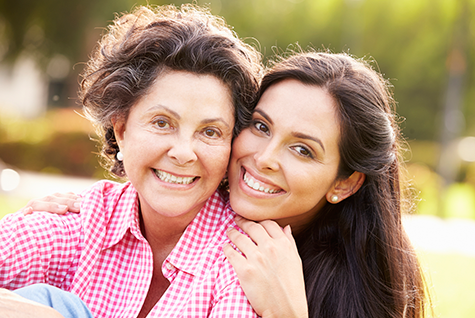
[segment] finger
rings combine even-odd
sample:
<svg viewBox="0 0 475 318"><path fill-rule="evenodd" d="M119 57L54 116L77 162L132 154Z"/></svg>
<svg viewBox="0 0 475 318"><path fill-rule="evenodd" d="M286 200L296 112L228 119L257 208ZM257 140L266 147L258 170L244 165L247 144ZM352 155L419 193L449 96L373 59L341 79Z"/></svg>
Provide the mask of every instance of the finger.
<svg viewBox="0 0 475 318"><path fill-rule="evenodd" d="M24 207L19 210L18 211L22 213L24 215L28 215L33 213L33 209L31 207L27 206L28 207Z"/></svg>
<svg viewBox="0 0 475 318"><path fill-rule="evenodd" d="M296 247L297 245L295 241L295 239L292 234L291 226L289 225L288 225L284 227L283 231L288 240L292 243L292 245Z"/></svg>
<svg viewBox="0 0 475 318"><path fill-rule="evenodd" d="M223 244L223 252L227 259L234 269L237 275L239 280L241 283L247 279L253 277L252 268L249 263L245 256L240 253L233 248L229 243Z"/></svg>
<svg viewBox="0 0 475 318"><path fill-rule="evenodd" d="M58 198L71 199L75 200L80 198L81 197L72 192L61 193L57 192L52 195L47 196L44 198L46 202L46 200L50 199L54 201L58 199Z"/></svg>
<svg viewBox="0 0 475 318"><path fill-rule="evenodd" d="M257 245L261 244L265 242L268 242L271 237L265 228L259 223L245 219L239 216L236 216L235 219L236 224L255 242L257 243Z"/></svg>
<svg viewBox="0 0 475 318"><path fill-rule="evenodd" d="M226 233L228 237L235 246L245 255L251 255L257 248L256 244L248 237L237 230L233 228L229 228Z"/></svg>
<svg viewBox="0 0 475 318"><path fill-rule="evenodd" d="M269 236L275 239L285 238L285 234L283 230L280 225L276 222L271 220L265 220L258 223L265 229Z"/></svg>
<svg viewBox="0 0 475 318"><path fill-rule="evenodd" d="M39 199L35 199L28 202L27 207L31 207L37 211L45 211L55 213L61 212L63 210L63 206L67 206L65 213L68 211L76 213L80 213L80 207L82 198L78 196L73 193L65 194L57 194L59 193ZM56 207L61 206L61 211ZM52 210L49 209L52 208Z"/></svg>
<svg viewBox="0 0 475 318"><path fill-rule="evenodd" d="M245 256L234 249L229 243L225 243L223 246L223 252L233 267L243 265L246 260Z"/></svg>
<svg viewBox="0 0 475 318"><path fill-rule="evenodd" d="M34 211L44 211L52 213L60 214L64 214L68 212L68 206L63 204L59 204L54 202L36 201L32 202L31 201L27 207L31 208Z"/></svg>

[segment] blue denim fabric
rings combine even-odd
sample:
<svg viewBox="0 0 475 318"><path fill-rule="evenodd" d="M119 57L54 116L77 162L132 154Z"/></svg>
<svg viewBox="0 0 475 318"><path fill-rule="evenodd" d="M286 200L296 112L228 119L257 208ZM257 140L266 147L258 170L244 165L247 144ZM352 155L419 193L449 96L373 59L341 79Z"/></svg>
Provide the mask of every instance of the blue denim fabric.
<svg viewBox="0 0 475 318"><path fill-rule="evenodd" d="M93 318L92 314L83 301L76 295L46 284L36 284L15 290L14 292L23 297L53 308L66 318Z"/></svg>

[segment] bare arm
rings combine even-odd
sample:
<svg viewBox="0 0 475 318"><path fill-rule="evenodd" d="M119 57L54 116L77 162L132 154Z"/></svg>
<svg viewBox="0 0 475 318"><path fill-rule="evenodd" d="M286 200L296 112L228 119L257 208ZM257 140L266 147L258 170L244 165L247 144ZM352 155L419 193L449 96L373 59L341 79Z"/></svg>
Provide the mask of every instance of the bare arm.
<svg viewBox="0 0 475 318"><path fill-rule="evenodd" d="M224 253L234 268L245 293L257 314L265 318L270 317L308 317L308 311L302 265L294 239L288 226L282 230L278 224L272 221L264 221L257 223L237 217L236 222L250 237L245 236L234 229L228 230L228 237L243 254L239 253L230 244L224 245Z"/></svg>
<svg viewBox="0 0 475 318"><path fill-rule="evenodd" d="M64 317L58 312L52 308L43 305L27 299L20 296L6 289L0 288L0 316L6 318L60 318Z"/></svg>

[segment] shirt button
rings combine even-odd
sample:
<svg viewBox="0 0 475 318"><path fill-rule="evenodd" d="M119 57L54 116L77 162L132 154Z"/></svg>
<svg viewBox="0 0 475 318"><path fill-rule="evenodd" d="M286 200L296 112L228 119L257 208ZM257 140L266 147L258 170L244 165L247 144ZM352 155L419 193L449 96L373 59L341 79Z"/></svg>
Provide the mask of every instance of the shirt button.
<svg viewBox="0 0 475 318"><path fill-rule="evenodd" d="M168 270L173 270L174 268L174 267L171 263L167 262L166 265L165 265Z"/></svg>

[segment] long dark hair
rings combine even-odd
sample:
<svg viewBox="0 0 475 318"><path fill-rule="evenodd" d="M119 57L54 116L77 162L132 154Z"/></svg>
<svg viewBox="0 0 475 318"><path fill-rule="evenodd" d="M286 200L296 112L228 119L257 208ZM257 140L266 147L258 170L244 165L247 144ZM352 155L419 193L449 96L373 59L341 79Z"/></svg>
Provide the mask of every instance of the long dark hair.
<svg viewBox="0 0 475 318"><path fill-rule="evenodd" d="M363 185L355 194L337 204L326 203L306 229L295 236L303 263L310 317L424 317L426 302L426 289L418 260L401 224L402 204L400 178L400 133L395 119L394 102L387 82L364 61L355 59L346 54L314 53L298 53L284 59L272 67L263 79L260 94L272 85L289 78L298 80L304 84L322 87L335 99L338 109L341 137L339 143L340 161L338 178L346 178L356 171L367 175Z"/></svg>
<svg viewBox="0 0 475 318"><path fill-rule="evenodd" d="M105 160L105 165L111 172L120 177L126 176L122 162L116 159L116 155L119 150L114 133L112 119L126 119L131 108L141 98L145 96L157 77L169 70L191 72L197 74L213 75L227 85L232 95L235 119L234 136L238 134L243 127L247 126L252 116L252 109L256 100L261 72L261 57L256 49L244 43L226 24L224 20L211 14L207 9L191 4L185 4L178 8L172 5L155 7L147 6L139 6L132 12L119 15L109 27L108 31L102 38L82 74L83 78L79 95L86 114L95 125L102 144L102 154Z"/></svg>

